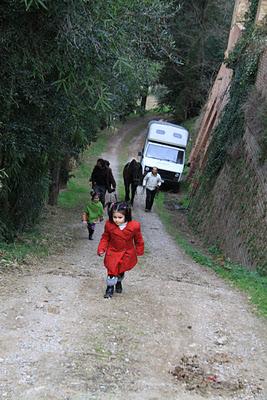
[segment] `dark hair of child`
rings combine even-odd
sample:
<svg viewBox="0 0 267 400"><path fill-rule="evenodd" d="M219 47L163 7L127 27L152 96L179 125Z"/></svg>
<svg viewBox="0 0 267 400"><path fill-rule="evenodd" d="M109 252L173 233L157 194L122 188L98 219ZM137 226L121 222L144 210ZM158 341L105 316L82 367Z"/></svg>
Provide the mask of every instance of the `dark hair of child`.
<svg viewBox="0 0 267 400"><path fill-rule="evenodd" d="M91 198L92 202L95 198L95 197L99 197L99 193L94 191L91 191Z"/></svg>
<svg viewBox="0 0 267 400"><path fill-rule="evenodd" d="M124 202L116 202L111 205L108 212L109 217L109 221L113 223L113 213L118 212L124 215L125 215L125 222L128 222L132 220L131 209L131 208L128 203Z"/></svg>

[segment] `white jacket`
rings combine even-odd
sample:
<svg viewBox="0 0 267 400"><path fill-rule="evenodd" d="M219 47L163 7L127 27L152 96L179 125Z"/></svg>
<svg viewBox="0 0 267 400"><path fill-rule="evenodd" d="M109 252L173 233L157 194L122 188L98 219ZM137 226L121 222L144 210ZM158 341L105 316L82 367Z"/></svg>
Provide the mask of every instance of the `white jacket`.
<svg viewBox="0 0 267 400"><path fill-rule="evenodd" d="M151 191L156 189L156 187L161 185L162 181L161 177L157 172L157 175L156 176L151 173L153 172L148 172L144 178L143 181L143 186L144 186Z"/></svg>

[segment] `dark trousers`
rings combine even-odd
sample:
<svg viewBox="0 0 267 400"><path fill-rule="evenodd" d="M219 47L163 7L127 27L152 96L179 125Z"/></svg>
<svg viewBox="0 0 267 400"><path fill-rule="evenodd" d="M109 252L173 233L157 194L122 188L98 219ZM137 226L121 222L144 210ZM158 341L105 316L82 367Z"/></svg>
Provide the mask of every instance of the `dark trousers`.
<svg viewBox="0 0 267 400"><path fill-rule="evenodd" d="M92 237L95 230L95 225L96 225L95 223L91 223L87 222L87 227L89 235L90 236Z"/></svg>
<svg viewBox="0 0 267 400"><path fill-rule="evenodd" d="M151 210L154 200L157 190L158 189L152 190L146 189L146 204L145 208L148 210Z"/></svg>

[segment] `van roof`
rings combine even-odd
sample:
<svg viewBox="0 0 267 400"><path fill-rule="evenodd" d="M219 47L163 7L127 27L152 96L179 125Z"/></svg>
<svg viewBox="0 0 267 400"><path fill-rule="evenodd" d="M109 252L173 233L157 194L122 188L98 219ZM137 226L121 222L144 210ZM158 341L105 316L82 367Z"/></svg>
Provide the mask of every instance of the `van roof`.
<svg viewBox="0 0 267 400"><path fill-rule="evenodd" d="M188 130L181 126L167 122L163 121L151 120L148 125L148 129L147 138L151 141L155 141L161 143L171 144L177 146L185 148L187 144L189 134Z"/></svg>
<svg viewBox="0 0 267 400"><path fill-rule="evenodd" d="M176 128L178 128L186 131L187 132L188 132L187 129L180 125L175 124L162 120L152 120L148 123L148 127L149 126L153 124L157 124L172 126Z"/></svg>

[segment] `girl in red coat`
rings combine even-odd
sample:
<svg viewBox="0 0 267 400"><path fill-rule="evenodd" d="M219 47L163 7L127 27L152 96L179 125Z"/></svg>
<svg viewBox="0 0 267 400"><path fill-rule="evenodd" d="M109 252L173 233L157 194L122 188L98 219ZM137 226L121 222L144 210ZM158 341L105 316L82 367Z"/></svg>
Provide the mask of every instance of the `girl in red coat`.
<svg viewBox="0 0 267 400"><path fill-rule="evenodd" d="M128 204L124 202L117 202L110 207L109 214L109 219L105 225L105 229L99 244L97 253L100 257L105 255L104 264L107 270L107 288L104 297L107 298L111 298L114 292L114 286L117 293L122 293L122 281L125 272L133 268L137 263L137 256L140 256L144 254L144 243L140 228L140 223L131 219L131 210Z"/></svg>

